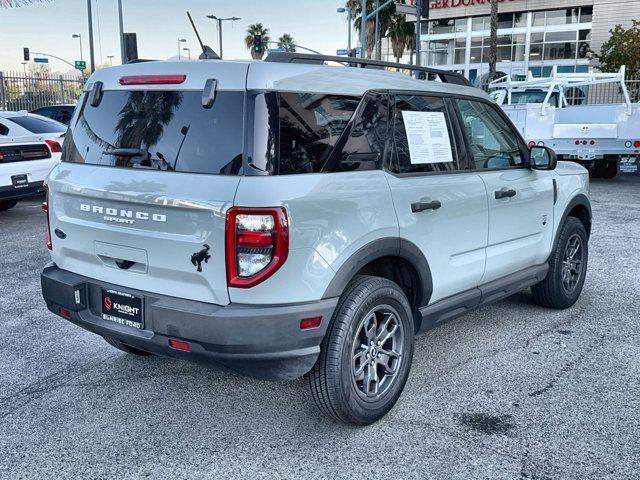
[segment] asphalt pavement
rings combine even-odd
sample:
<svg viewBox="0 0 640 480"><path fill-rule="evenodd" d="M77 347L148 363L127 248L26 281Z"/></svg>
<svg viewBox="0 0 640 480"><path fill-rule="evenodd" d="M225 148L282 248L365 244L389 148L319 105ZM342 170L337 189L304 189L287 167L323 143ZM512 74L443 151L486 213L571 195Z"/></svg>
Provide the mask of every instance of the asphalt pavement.
<svg viewBox="0 0 640 480"><path fill-rule="evenodd" d="M593 180L591 190L594 219L587 280L581 298L573 308L563 311L548 310L533 304L529 291L457 319L417 337L412 371L402 397L390 414L378 423L364 428L346 427L326 419L315 410L304 380L277 384L258 381L176 360L155 357L139 358L117 351L100 338L48 312L40 294L39 273L49 257L44 244L46 221L37 200L25 202L0 215L0 479L171 478L368 478L545 479L640 479L640 177L620 177L613 180Z"/></svg>

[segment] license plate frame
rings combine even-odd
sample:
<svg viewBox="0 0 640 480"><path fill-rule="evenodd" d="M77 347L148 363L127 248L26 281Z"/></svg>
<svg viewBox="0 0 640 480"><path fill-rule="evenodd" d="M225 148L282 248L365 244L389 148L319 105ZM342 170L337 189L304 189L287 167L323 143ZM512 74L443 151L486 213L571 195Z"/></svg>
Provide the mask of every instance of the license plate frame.
<svg viewBox="0 0 640 480"><path fill-rule="evenodd" d="M101 288L101 310L103 320L109 321L131 328L142 330L144 329L144 304L143 297L131 294L127 292L106 288Z"/></svg>
<svg viewBox="0 0 640 480"><path fill-rule="evenodd" d="M20 175L15 175L11 176L11 178L12 184L15 189L24 188L29 186L28 178L27 174L18 174Z"/></svg>

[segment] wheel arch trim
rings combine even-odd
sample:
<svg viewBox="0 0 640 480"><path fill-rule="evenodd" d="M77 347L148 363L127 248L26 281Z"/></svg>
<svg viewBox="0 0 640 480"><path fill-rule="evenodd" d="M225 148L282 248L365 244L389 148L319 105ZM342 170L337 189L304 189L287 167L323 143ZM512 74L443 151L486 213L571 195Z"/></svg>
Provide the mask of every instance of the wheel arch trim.
<svg viewBox="0 0 640 480"><path fill-rule="evenodd" d="M363 246L350 256L346 262L339 268L323 294L323 299L340 296L348 284L358 272L369 263L379 258L390 256L396 256L404 259L410 263L418 274L421 288L420 304L415 307L419 308L425 306L429 303L433 289L432 277L430 268L426 258L420 249L413 243L405 239L397 237L385 237L373 241Z"/></svg>
<svg viewBox="0 0 640 480"><path fill-rule="evenodd" d="M562 228L569 214L575 207L580 206L585 207L588 213L590 225L592 221L592 210L590 202L587 196L583 193L579 193L571 198L564 210L554 236L554 240L552 250L551 249L552 255L555 250L557 246ZM590 235L590 229L587 229L587 234Z"/></svg>

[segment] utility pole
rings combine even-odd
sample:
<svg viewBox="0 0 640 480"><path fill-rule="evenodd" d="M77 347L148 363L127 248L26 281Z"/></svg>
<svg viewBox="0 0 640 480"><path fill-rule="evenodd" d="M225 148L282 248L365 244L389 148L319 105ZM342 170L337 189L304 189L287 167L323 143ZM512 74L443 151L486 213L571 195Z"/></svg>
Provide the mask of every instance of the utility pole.
<svg viewBox="0 0 640 480"><path fill-rule="evenodd" d="M121 63L125 64L126 57L124 37L123 16L122 0L118 0L118 6L119 28L119 35L121 55Z"/></svg>
<svg viewBox="0 0 640 480"><path fill-rule="evenodd" d="M421 34L422 16L422 11L423 1L430 1L428 0L417 0L416 3L416 19L417 17L415 33L416 31L416 65L421 67L421 40L422 32Z"/></svg>
<svg viewBox="0 0 640 480"><path fill-rule="evenodd" d="M374 42L374 52L373 50L374 59L378 60L379 59L378 55L378 51L379 23L379 12L377 11L379 6L379 0L376 0L376 10L375 21Z"/></svg>
<svg viewBox="0 0 640 480"><path fill-rule="evenodd" d="M93 73L95 70L94 44L93 33L92 8L92 0L87 0L88 25L89 35L90 62L90 73Z"/></svg>

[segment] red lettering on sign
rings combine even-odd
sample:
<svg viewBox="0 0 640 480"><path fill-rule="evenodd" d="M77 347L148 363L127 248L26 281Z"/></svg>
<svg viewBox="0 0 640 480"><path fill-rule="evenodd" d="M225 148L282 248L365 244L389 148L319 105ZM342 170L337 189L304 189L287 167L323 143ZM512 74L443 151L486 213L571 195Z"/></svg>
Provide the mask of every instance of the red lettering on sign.
<svg viewBox="0 0 640 480"><path fill-rule="evenodd" d="M430 9L456 8L461 7L466 7L476 5L481 5L488 4L490 0L431 0L430 5ZM508 1L516 1L514 0L498 0L500 3ZM411 3L412 4L416 3L413 0Z"/></svg>

